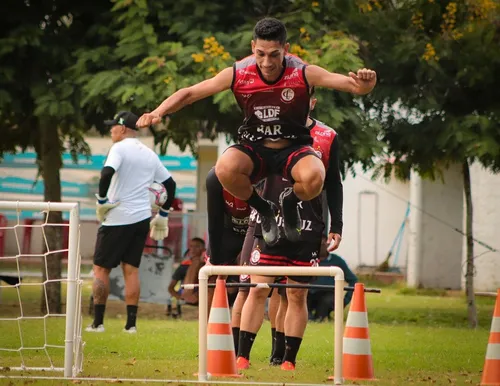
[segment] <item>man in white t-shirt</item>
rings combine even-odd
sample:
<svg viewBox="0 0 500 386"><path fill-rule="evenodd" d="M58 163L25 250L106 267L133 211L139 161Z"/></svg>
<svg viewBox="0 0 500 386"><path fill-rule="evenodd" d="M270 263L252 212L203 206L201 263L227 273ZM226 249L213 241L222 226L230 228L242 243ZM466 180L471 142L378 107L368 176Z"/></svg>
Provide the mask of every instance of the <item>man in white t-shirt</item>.
<svg viewBox="0 0 500 386"><path fill-rule="evenodd" d="M168 212L175 196L176 184L171 175L161 162L157 154L138 140L136 124L138 117L131 112L119 112L113 120L104 121L106 125L111 126L111 136L113 143L101 172L96 207L97 218L102 224L98 231L95 249L93 270L94 276L93 290L94 308L94 321L85 331L104 332L103 322L106 302L109 292L109 276L111 269L121 264L125 281L125 300L127 308L127 320L124 332L136 333L136 319L140 292L139 267L148 232L153 239L162 240L168 236ZM148 188L154 181L162 183L167 190L168 198L156 216L151 220L152 213Z"/></svg>

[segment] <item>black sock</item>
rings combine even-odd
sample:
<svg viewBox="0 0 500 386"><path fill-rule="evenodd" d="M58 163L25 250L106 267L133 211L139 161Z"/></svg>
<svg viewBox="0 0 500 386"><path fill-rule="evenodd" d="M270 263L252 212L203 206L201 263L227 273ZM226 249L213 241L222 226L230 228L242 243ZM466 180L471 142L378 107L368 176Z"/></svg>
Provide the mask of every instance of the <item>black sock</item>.
<svg viewBox="0 0 500 386"><path fill-rule="evenodd" d="M236 356L238 353L239 341L240 329L239 327L234 327L232 328L233 338L235 350Z"/></svg>
<svg viewBox="0 0 500 386"><path fill-rule="evenodd" d="M105 304L94 304L94 321L92 325L95 327L97 327L102 324L103 324L104 315L106 306Z"/></svg>
<svg viewBox="0 0 500 386"><path fill-rule="evenodd" d="M251 206L260 214L266 216L273 216L274 214L268 202L261 197L254 188L251 196L250 197L246 202Z"/></svg>
<svg viewBox="0 0 500 386"><path fill-rule="evenodd" d="M271 358L271 362L276 362L280 364L283 360L285 353L285 336L284 332L276 331L276 337L274 350Z"/></svg>
<svg viewBox="0 0 500 386"><path fill-rule="evenodd" d="M283 358L283 362L287 361L293 363L294 365L296 361L296 357L302 341L302 338L295 337L285 336L285 353Z"/></svg>
<svg viewBox="0 0 500 386"><path fill-rule="evenodd" d="M276 328L271 328L272 339L272 343L271 358L273 354L275 349L276 335Z"/></svg>
<svg viewBox="0 0 500 386"><path fill-rule="evenodd" d="M257 334L246 331L241 331L240 329L239 340L239 344L238 357L243 357L249 360L250 356L250 353L251 349L256 337L256 335Z"/></svg>
<svg viewBox="0 0 500 386"><path fill-rule="evenodd" d="M298 204L300 200L298 198L295 194L293 190L291 190L288 195L285 196L283 200L283 206L286 211L290 210L295 212Z"/></svg>
<svg viewBox="0 0 500 386"><path fill-rule="evenodd" d="M127 310L127 322L125 328L125 329L129 329L136 326L136 322L138 306L132 305L128 305L126 306Z"/></svg>

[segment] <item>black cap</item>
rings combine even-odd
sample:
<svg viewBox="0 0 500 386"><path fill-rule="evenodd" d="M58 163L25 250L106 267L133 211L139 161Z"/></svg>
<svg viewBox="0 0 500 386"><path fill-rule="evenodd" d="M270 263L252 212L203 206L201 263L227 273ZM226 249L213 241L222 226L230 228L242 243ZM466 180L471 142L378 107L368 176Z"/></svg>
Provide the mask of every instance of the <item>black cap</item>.
<svg viewBox="0 0 500 386"><path fill-rule="evenodd" d="M130 112L125 111L121 111L116 114L112 120L108 120L104 121L104 124L109 126L118 125L123 125L129 129L138 130L136 126L137 120L138 122L139 117L134 114Z"/></svg>

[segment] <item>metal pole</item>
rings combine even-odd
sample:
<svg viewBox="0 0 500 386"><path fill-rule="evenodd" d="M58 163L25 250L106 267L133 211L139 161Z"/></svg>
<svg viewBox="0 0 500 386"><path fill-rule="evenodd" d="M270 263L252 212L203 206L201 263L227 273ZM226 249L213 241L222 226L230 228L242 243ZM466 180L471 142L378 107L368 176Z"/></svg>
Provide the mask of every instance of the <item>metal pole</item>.
<svg viewBox="0 0 500 386"><path fill-rule="evenodd" d="M246 288L250 288L254 287L259 288L288 288L311 289L316 289L333 290L336 288L335 285L302 284L295 284L273 283L225 283L226 288L237 288L241 287ZM182 284L181 288L190 290L195 289L201 286L198 284ZM381 293L381 289L373 288L365 288L364 291L366 293ZM344 286L343 291L354 291L354 287ZM209 283L207 288L215 288L217 284L213 283Z"/></svg>

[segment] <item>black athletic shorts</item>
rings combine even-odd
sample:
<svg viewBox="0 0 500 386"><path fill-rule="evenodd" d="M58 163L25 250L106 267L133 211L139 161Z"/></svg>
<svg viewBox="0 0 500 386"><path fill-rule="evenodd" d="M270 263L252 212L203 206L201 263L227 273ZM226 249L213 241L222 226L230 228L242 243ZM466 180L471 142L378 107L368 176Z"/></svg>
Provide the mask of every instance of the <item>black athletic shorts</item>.
<svg viewBox="0 0 500 386"><path fill-rule="evenodd" d="M293 184L294 181L291 175L291 170L299 160L309 155L312 155L319 158L318 154L315 152L311 146L302 144L296 145L292 145L282 149L272 149L264 146L258 143L246 143L236 144L231 146L241 151L249 156L252 160L254 164L254 168L250 179L254 185L269 175L274 174L281 175Z"/></svg>
<svg viewBox="0 0 500 386"><path fill-rule="evenodd" d="M261 266L292 266L305 267L318 266L319 262L319 253L321 242L321 238L316 242L306 241L295 243L291 243L287 241L281 241L272 247L267 245L262 238L257 238L258 242L250 256L250 265ZM307 283L311 281L313 277L307 276L289 276L288 278L297 282Z"/></svg>
<svg viewBox="0 0 500 386"><path fill-rule="evenodd" d="M119 265L123 262L138 268L140 264L142 255L147 237L150 227L150 218L149 218L133 224L112 226L100 226L98 230L97 239L95 247L94 264L101 267L111 269Z"/></svg>

